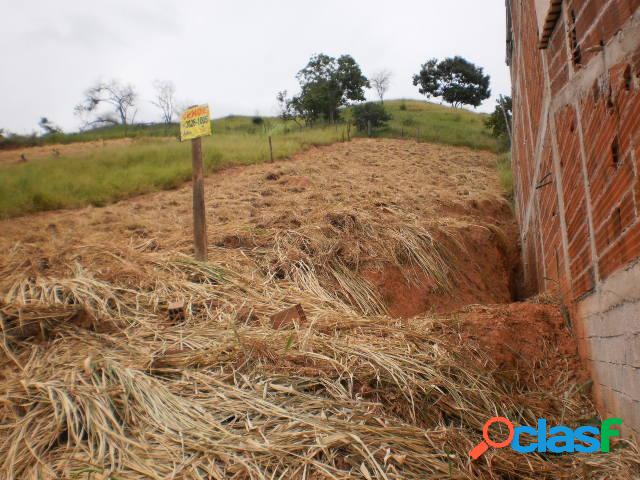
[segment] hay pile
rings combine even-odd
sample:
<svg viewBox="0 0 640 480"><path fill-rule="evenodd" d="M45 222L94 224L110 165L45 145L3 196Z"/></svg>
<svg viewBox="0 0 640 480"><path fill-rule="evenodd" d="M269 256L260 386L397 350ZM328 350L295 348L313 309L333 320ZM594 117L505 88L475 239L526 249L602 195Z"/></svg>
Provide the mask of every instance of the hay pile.
<svg viewBox="0 0 640 480"><path fill-rule="evenodd" d="M237 225L221 227L213 240L208 264L194 262L189 257L190 231L169 230L173 217L153 211L134 214L146 224L132 225L130 217L80 230L76 213L26 221L31 231L45 231L40 239L25 236L0 244L0 318L2 325L0 364L0 478L161 479L250 478L254 479L301 478L425 479L430 478L630 478L640 474L640 460L635 446L624 443L609 455L523 456L504 448L472 463L467 452L480 441L483 422L495 415L507 416L515 423L534 423L540 416L561 424L584 423L595 414L586 390L551 342L546 357L562 359L546 366L556 374L554 382L538 382L524 371L506 374L469 332L460 315L425 314L409 320L385 316L385 300L359 273L362 264L373 260L406 267L430 280L440 294L454 293L473 258L463 234L471 224L495 233L499 226L484 227L481 220L421 221L399 202L392 206L310 209L307 213L272 211L253 231ZM296 303L304 306L307 320L274 329L269 316ZM184 319L169 316L170 302L184 302ZM390 213L378 215L379 208L388 208ZM74 232L73 241L63 229ZM553 311L553 305L536 306Z"/></svg>
<svg viewBox="0 0 640 480"><path fill-rule="evenodd" d="M2 273L4 339L1 468L7 478L471 478L482 475L491 478L562 478L581 468L609 478L614 473L625 479L639 466L631 448L605 456L523 457L504 449L472 465L466 453L480 437L483 421L497 413L526 424L542 416L569 424L593 415L589 400L573 385L559 381L561 393L504 382L485 353L458 341L461 327L454 317L441 319L425 317L406 321L356 313L336 297L318 297L293 282L248 278L227 268L195 263L186 258L154 253L133 257L92 248L93 255L113 258L112 281L98 280L82 269L69 278L28 276L11 264ZM308 323L274 331L267 317L280 307L299 302L306 307ZM163 299L185 298L188 312L185 323L175 324L167 318ZM18 248L12 252L14 259L25 258Z"/></svg>

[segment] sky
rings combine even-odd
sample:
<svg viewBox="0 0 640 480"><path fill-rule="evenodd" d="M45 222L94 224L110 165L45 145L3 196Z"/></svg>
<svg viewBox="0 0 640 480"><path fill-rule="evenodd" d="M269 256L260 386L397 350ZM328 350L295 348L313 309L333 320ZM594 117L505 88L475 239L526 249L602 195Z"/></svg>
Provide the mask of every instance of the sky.
<svg viewBox="0 0 640 480"><path fill-rule="evenodd" d="M37 132L39 118L45 116L68 131L77 130L82 121L74 115L74 106L82 100L83 91L96 82L114 79L133 85L139 94L137 121L159 121L159 111L152 105L154 80L169 80L174 83L179 104L209 103L214 118L231 114L272 115L277 113L276 93L282 89L296 94L298 86L295 76L314 53L325 53L332 56L351 54L367 76L381 69L389 69L393 74L387 98L422 98L411 78L428 59L460 55L480 66L491 76L492 97L477 110L492 111L498 94L510 94L510 81L505 59L505 0L396 0L392 2L376 0L324 0L317 2L298 0L207 0L106 0L101 2L81 0L0 0L0 127L15 133ZM376 99L375 91L369 90L366 97Z"/></svg>

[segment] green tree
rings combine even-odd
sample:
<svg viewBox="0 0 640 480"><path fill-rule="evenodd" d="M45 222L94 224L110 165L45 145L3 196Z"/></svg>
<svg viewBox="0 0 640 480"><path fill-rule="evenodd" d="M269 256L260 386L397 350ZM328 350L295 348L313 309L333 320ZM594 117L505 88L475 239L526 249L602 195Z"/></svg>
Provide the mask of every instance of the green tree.
<svg viewBox="0 0 640 480"><path fill-rule="evenodd" d="M490 129L493 136L504 141L510 146L511 140L512 110L512 98L509 96L501 96L496 101L496 106L493 113L486 118L485 125Z"/></svg>
<svg viewBox="0 0 640 480"><path fill-rule="evenodd" d="M372 102L368 102L362 104L356 105L352 108L355 125L359 131L367 131L370 122L372 129L381 128L387 125L385 123L393 117L387 112L382 103Z"/></svg>
<svg viewBox="0 0 640 480"><path fill-rule="evenodd" d="M340 107L359 101L365 101L364 89L370 87L369 81L363 74L357 62L350 55L343 55L337 59L324 54L319 54L311 57L307 65L296 75L301 87L301 93L290 100L290 104L297 115L303 117L307 123L312 123L319 119L323 119L333 123L338 120ZM279 102L283 102L279 95Z"/></svg>
<svg viewBox="0 0 640 480"><path fill-rule="evenodd" d="M459 56L448 58L439 62L435 59L431 59L421 66L420 73L413 76L413 84L420 87L419 92L429 97L439 97L456 108L464 105L479 106L484 100L490 97L491 93L489 86L491 78L483 73L483 68L479 67Z"/></svg>

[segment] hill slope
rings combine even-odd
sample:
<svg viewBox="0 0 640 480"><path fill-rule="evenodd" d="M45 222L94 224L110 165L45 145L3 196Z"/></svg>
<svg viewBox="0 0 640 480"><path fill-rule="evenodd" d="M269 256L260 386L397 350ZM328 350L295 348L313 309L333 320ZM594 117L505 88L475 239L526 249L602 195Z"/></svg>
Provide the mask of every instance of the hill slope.
<svg viewBox="0 0 640 480"><path fill-rule="evenodd" d="M189 146L165 135L177 135L177 126L157 126L151 127L131 127L125 140L123 127L113 127L79 134L45 137L42 142L58 139L65 142L64 146L54 145L0 151L0 218L62 208L74 208L90 205L100 206L138 194L176 187L189 179L191 170ZM278 119L266 118L256 125L251 117L230 117L213 121L213 136L204 140L204 154L207 173L229 166L265 162L270 160L268 137L272 137L274 159L287 158L312 146L323 145L345 140L349 135L346 124L300 128L292 122L285 124ZM482 115L417 101L387 101L386 105L394 117L387 129L376 132L376 136L401 137L486 150L496 149L496 142L485 132ZM94 144L78 143L79 139L94 140ZM358 134L351 128L352 136Z"/></svg>

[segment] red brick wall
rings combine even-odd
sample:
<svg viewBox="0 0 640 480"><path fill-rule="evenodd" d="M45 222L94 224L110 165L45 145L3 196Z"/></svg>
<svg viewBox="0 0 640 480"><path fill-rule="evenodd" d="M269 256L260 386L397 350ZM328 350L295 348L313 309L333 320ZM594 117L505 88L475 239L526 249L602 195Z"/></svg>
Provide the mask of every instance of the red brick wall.
<svg viewBox="0 0 640 480"><path fill-rule="evenodd" d="M513 0L511 8L513 47L511 62L514 114L512 158L513 162L517 217L520 224L526 292L558 291L569 309L580 344L580 350L595 379L595 394L602 412L620 414L629 434L640 435L640 389L620 379L640 379L640 268L636 266L640 253L640 54L640 0L567 0L562 2L562 11L545 49L538 49L540 39L534 2L530 0Z"/></svg>

